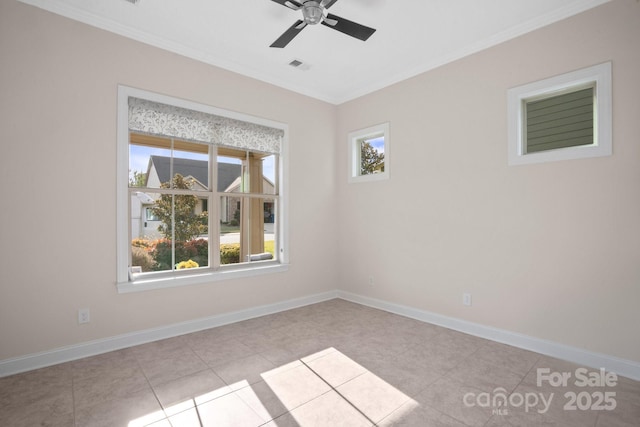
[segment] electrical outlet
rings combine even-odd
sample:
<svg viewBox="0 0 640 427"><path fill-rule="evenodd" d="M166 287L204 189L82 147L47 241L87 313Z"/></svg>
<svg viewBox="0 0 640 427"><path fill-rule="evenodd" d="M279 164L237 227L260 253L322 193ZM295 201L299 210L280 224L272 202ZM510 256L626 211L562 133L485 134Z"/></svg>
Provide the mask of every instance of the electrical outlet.
<svg viewBox="0 0 640 427"><path fill-rule="evenodd" d="M369 279L369 286L372 287L374 286L374 280L373 276L370 276Z"/></svg>
<svg viewBox="0 0 640 427"><path fill-rule="evenodd" d="M471 306L472 304L472 298L470 293L463 293L463 305L467 306Z"/></svg>
<svg viewBox="0 0 640 427"><path fill-rule="evenodd" d="M78 312L78 323L81 324L85 324L90 322L90 310L87 308L83 309L79 309Z"/></svg>

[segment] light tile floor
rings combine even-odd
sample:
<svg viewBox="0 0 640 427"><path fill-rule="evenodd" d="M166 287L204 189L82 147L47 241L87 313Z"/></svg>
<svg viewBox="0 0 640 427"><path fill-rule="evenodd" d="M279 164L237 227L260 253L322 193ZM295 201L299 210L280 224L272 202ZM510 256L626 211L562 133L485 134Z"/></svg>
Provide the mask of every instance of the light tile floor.
<svg viewBox="0 0 640 427"><path fill-rule="evenodd" d="M0 426L137 427L265 426L270 427L309 426L351 427L364 426L550 426L603 427L640 425L640 383L620 377L614 387L575 385L577 365L337 299L309 306L0 379ZM552 387L547 381L538 386L538 368L546 368L551 373L572 373L566 386ZM596 376L597 370L588 369L587 374Z"/></svg>

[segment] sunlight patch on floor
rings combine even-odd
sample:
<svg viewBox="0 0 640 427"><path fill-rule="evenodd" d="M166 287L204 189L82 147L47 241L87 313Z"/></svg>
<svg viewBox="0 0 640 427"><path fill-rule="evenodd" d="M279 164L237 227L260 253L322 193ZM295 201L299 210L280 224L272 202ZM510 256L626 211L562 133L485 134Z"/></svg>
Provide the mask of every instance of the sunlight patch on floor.
<svg viewBox="0 0 640 427"><path fill-rule="evenodd" d="M156 427L174 426L191 427L237 425L242 419L242 424L258 426L271 421L270 426L333 426L337 425L368 426L378 423L392 414L394 419L398 420L418 407L418 403L379 377L333 347L321 351L262 373L261 377L263 381L252 384L245 380L225 386L180 402L164 409L130 421L129 427L151 426Z"/></svg>

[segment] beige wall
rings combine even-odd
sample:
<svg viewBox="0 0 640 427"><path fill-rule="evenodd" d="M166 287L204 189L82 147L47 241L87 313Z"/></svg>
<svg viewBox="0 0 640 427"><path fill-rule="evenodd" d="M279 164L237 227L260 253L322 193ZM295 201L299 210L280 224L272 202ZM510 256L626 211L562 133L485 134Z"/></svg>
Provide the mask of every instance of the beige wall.
<svg viewBox="0 0 640 427"><path fill-rule="evenodd" d="M640 3L630 0L613 2L340 106L338 110L338 177L340 211L344 214L340 223L341 281L345 289L356 293L610 355L640 361L640 342L637 328L640 323L640 52ZM511 87L611 60L613 64L613 157L513 167L507 166L507 128L506 91ZM347 132L389 120L391 143L390 181L347 185ZM473 307L462 306L463 291L473 293ZM369 275L374 276L374 287L368 285Z"/></svg>
<svg viewBox="0 0 640 427"><path fill-rule="evenodd" d="M331 249L337 244L332 217L335 194L335 107L331 105L141 44L10 0L0 0L0 109L2 152L0 156L1 191L0 230L0 360L64 346L286 300L336 288L337 270L325 268L336 260ZM290 272L189 287L119 295L115 289L116 271L116 100L118 83L286 123L290 125ZM91 308L91 324L77 326L77 308Z"/></svg>
<svg viewBox="0 0 640 427"><path fill-rule="evenodd" d="M0 0L0 116L2 137L0 231L0 360L69 345L252 307L339 288L409 306L640 362L638 335L640 288L640 49L640 6L635 0L619 0L337 107L172 54L9 0ZM119 295L115 290L116 85L129 85L290 124L291 267L288 273L188 287ZM507 167L507 88L609 60L613 62L614 153L613 157L514 167ZM346 133L386 121L391 122L391 180L347 185ZM78 327L76 310L90 306L92 322ZM461 306L462 292L473 293L473 307Z"/></svg>

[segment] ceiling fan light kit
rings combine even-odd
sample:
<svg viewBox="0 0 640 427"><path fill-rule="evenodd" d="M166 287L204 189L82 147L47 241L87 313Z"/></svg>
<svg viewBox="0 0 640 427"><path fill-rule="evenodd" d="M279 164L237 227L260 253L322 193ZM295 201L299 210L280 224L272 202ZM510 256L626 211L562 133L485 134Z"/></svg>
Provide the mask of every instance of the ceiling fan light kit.
<svg viewBox="0 0 640 427"><path fill-rule="evenodd" d="M302 10L303 20L298 20L277 39L269 47L283 48L303 29L308 25L314 25L321 24L363 41L366 41L376 30L332 14L327 13L327 9L331 7L338 0L308 0L300 2L293 0L271 0L295 11Z"/></svg>
<svg viewBox="0 0 640 427"><path fill-rule="evenodd" d="M320 6L320 3L315 1L307 1L304 5L303 3L302 11L305 22L310 25L314 25L319 23L323 20L324 16L323 10Z"/></svg>

